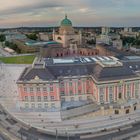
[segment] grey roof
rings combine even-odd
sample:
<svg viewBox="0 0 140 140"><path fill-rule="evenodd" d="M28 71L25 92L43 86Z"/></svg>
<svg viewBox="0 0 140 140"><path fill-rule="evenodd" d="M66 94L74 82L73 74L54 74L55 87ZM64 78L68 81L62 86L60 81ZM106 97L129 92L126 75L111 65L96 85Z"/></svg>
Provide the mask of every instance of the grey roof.
<svg viewBox="0 0 140 140"><path fill-rule="evenodd" d="M85 75L89 75L91 73L89 67L94 66L92 65L70 65L66 66L62 65L60 66L50 66L46 68L50 69L48 70L52 72L55 77L64 76L78 76L79 75L80 76Z"/></svg>
<svg viewBox="0 0 140 140"><path fill-rule="evenodd" d="M27 81L35 78L35 76L37 76L41 79L45 81L52 80L57 80L60 76L64 77L73 76L80 76L91 75L98 81L104 81L113 80L126 79L138 77L136 71L140 71L140 59L139 61L132 60L134 61L125 61L123 62L123 66L111 67L103 67L97 63L83 63L64 64L46 65L46 67L44 68L26 68L19 79L19 81Z"/></svg>
<svg viewBox="0 0 140 140"><path fill-rule="evenodd" d="M94 67L93 76L97 81L115 80L116 80L128 78L137 77L135 73L129 68L128 68L124 65L125 66L113 67L104 67L104 68L99 65L97 65Z"/></svg>
<svg viewBox="0 0 140 140"><path fill-rule="evenodd" d="M38 68L32 68L28 67L30 68L26 68L22 74L19 79L21 81L28 81L34 79L37 75L40 79L45 80L54 80L57 78L51 73L50 73L48 69Z"/></svg>

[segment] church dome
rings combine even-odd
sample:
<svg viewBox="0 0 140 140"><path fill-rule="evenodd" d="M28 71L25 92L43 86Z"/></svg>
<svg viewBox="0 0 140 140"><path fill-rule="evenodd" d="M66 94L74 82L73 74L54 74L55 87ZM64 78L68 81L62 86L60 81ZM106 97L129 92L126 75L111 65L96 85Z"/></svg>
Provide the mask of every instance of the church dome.
<svg viewBox="0 0 140 140"><path fill-rule="evenodd" d="M61 21L61 26L72 26L72 22L67 18L67 14L65 17L66 18Z"/></svg>

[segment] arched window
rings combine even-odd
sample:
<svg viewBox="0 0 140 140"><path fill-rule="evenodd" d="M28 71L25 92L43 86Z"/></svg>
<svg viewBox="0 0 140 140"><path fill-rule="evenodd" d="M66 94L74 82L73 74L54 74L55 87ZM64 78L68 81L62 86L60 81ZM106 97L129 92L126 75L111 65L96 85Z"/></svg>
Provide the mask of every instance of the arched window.
<svg viewBox="0 0 140 140"><path fill-rule="evenodd" d="M62 38L60 37L58 37L57 40L62 40Z"/></svg>
<svg viewBox="0 0 140 140"><path fill-rule="evenodd" d="M57 52L57 57L59 57L59 54Z"/></svg>

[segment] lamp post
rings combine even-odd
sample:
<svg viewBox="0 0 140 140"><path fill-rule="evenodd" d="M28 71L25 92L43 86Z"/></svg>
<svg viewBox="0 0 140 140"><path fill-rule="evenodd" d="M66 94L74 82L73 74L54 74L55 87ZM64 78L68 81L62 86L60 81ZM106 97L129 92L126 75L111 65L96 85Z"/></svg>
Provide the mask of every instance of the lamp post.
<svg viewBox="0 0 140 140"><path fill-rule="evenodd" d="M56 127L56 140L58 140L58 131Z"/></svg>
<svg viewBox="0 0 140 140"><path fill-rule="evenodd" d="M66 132L67 140L69 140L68 128L66 128Z"/></svg>

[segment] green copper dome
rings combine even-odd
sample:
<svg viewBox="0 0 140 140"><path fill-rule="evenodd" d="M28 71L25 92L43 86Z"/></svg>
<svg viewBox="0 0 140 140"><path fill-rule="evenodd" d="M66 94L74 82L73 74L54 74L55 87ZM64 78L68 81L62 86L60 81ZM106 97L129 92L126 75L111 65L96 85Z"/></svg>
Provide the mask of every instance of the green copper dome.
<svg viewBox="0 0 140 140"><path fill-rule="evenodd" d="M72 22L67 18L67 14L65 17L66 18L61 21L61 26L72 26Z"/></svg>

